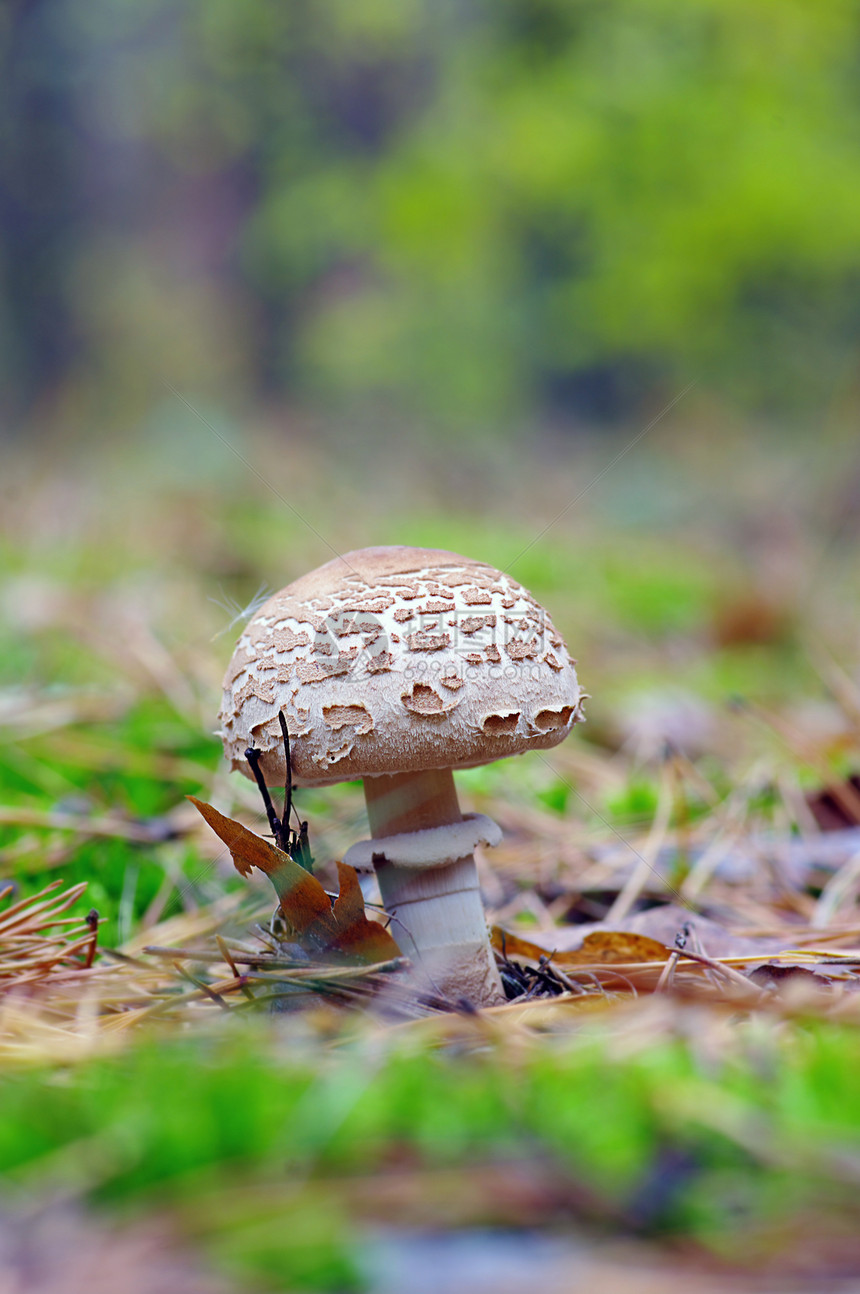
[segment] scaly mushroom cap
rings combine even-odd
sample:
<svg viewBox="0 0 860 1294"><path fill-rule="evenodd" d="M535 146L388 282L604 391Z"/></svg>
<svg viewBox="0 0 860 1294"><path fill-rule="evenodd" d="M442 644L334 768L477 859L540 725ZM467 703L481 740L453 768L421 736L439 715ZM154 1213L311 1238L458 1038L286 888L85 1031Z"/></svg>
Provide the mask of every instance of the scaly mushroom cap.
<svg viewBox="0 0 860 1294"><path fill-rule="evenodd" d="M233 767L249 774L243 751L251 744L262 751L261 769L270 785L284 781L285 765L277 712L284 711L289 729L294 780L297 785L318 785L374 775L474 766L528 750L550 748L562 740L581 716L581 696L572 659L544 609L519 583L490 566L446 551L395 546L350 551L294 582L269 599L244 630L225 677L221 721L225 752Z"/></svg>

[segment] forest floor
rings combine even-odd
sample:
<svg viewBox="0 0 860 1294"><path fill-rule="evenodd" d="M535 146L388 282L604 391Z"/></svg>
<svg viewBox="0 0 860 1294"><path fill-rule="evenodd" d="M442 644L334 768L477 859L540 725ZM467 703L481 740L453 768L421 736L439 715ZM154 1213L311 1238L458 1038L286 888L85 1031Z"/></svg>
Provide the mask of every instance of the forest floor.
<svg viewBox="0 0 860 1294"><path fill-rule="evenodd" d="M813 445L654 436L640 448L591 442L530 457L449 446L429 466L375 450L376 475L357 449L339 454L261 433L241 439L12 458L2 484L0 552L0 1291L267 1291L564 1291L588 1282L607 1294L860 1290L860 656L860 475L848 447L823 457ZM254 785L226 771L216 733L221 678L249 603L342 551L393 542L448 548L508 569L547 606L579 664L588 718L560 748L457 774L464 805L497 819L504 842L479 860L489 920L524 993L483 1013L401 994L390 972L268 965L274 896L264 876L244 878L185 796L199 796L262 835L266 822ZM321 881L332 888L335 862L367 831L360 785L299 791Z"/></svg>

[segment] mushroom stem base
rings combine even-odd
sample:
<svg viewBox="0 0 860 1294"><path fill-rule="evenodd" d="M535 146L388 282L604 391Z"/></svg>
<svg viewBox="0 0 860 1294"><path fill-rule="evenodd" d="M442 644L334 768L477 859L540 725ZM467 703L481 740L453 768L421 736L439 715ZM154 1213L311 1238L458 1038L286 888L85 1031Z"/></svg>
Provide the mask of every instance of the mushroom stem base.
<svg viewBox="0 0 860 1294"><path fill-rule="evenodd" d="M417 981L430 991L454 1000L466 998L475 1005L488 1005L504 1001L494 957L488 942L486 924L474 857L470 855L440 868L418 870L389 863L377 863L376 871L385 908L392 918L392 933L405 954L413 961Z"/></svg>
<svg viewBox="0 0 860 1294"><path fill-rule="evenodd" d="M454 1001L465 999L477 1006L497 1004L505 1000L488 935L474 857L471 853L454 861L440 860L439 866L399 866L378 855L374 861L383 902L392 919L392 934L413 964L416 985ZM364 782L371 832L374 838L424 830L463 821L451 770L435 770L425 773L368 778Z"/></svg>

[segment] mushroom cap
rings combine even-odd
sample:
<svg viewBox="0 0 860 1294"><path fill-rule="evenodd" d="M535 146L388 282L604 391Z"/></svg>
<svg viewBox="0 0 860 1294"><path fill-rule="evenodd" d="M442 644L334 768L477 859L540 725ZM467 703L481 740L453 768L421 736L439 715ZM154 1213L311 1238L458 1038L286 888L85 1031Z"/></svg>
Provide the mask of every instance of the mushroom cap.
<svg viewBox="0 0 860 1294"><path fill-rule="evenodd" d="M582 698L573 662L545 610L518 582L487 564L442 550L392 546L352 551L307 574L271 597L245 627L226 674L220 719L225 752L233 767L251 775L243 753L250 744L262 752L260 767L269 785L283 782L286 770L278 713L283 710L289 730L294 784L312 786L369 776L478 765L528 750L550 748L565 738L581 714Z"/></svg>

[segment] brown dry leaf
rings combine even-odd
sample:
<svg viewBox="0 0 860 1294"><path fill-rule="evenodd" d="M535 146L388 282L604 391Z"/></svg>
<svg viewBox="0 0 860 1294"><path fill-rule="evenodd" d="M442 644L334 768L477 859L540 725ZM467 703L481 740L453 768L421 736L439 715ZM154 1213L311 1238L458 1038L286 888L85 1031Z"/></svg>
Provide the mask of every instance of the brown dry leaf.
<svg viewBox="0 0 860 1294"><path fill-rule="evenodd" d="M647 936L624 931L593 932L586 936L579 951L561 954L562 964L575 965L596 963L612 964L665 961L671 952L665 945Z"/></svg>
<svg viewBox="0 0 860 1294"><path fill-rule="evenodd" d="M278 895L281 912L292 937L310 952L343 961L373 964L392 960L402 955L400 949L389 932L380 924L369 919L365 912L363 897L355 869L338 861L339 894L333 905L319 881L284 852L204 802L189 795L190 800L230 851L237 870L246 877L254 866L264 872L272 882Z"/></svg>
<svg viewBox="0 0 860 1294"><path fill-rule="evenodd" d="M796 934L787 931L785 936L749 934L732 930L679 904L672 903L646 909L625 918L620 929L607 930L603 923L563 925L549 931L535 931L531 940L547 954L555 952L554 962L561 964L561 955L580 949L591 935L601 933L617 934L626 933L656 941L666 949L674 949L677 936L683 932L687 935L687 949L713 957L720 958L760 954L763 959L794 945Z"/></svg>
<svg viewBox="0 0 860 1294"><path fill-rule="evenodd" d="M586 935L579 950L559 951L541 947L496 926L492 931L493 946L508 955L525 957L536 961L551 954L553 963L562 967L591 965L615 965L639 963L665 962L671 951L663 944L646 936L623 931L599 931Z"/></svg>
<svg viewBox="0 0 860 1294"><path fill-rule="evenodd" d="M390 960L401 955L398 945L386 928L366 916L363 896L356 870L338 860L337 867L340 893L334 903L333 912L338 932L337 949L350 960L378 963Z"/></svg>

